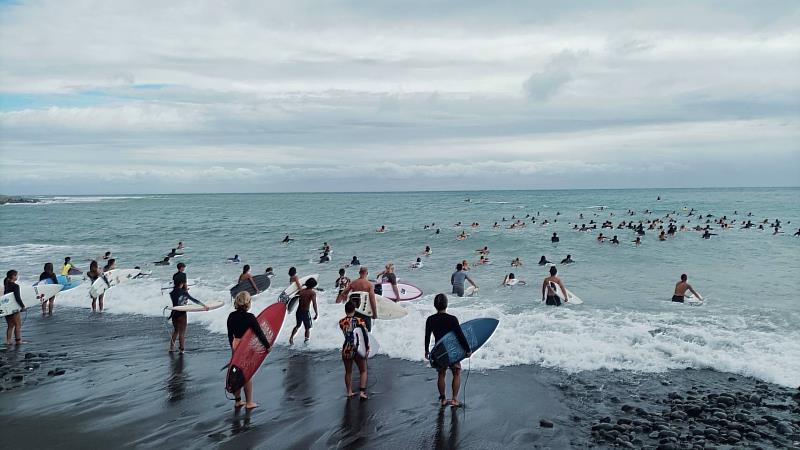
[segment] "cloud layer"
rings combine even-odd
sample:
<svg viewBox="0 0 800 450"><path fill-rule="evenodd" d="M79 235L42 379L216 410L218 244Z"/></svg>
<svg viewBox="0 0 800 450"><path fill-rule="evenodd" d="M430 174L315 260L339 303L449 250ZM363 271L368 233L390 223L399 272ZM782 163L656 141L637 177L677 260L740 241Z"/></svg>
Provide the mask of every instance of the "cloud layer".
<svg viewBox="0 0 800 450"><path fill-rule="evenodd" d="M793 1L755 5L745 2L671 2L667 5L636 2L575 2L554 6L549 2L403 2L271 2L200 2L24 1L0 5L0 191L12 193L59 193L66 181L73 193L340 190L499 188L568 188L660 186L799 185L800 176L800 6Z"/></svg>

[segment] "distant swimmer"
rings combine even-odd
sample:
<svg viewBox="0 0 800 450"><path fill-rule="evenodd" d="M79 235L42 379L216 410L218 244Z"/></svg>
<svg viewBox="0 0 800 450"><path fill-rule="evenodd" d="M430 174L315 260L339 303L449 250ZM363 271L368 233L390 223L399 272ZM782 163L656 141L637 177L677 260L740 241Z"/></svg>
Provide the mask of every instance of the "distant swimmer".
<svg viewBox="0 0 800 450"><path fill-rule="evenodd" d="M44 265L43 272L40 274L39 281L50 280L52 284L60 284L54 272L53 263L47 263ZM45 316L46 310L50 312L46 314L52 316L53 307L54 305L55 295L47 299L42 299L41 305L42 311L42 315Z"/></svg>
<svg viewBox="0 0 800 450"><path fill-rule="evenodd" d="M524 280L516 278L514 273L510 273L505 276L503 283L503 286L524 285L526 285L526 282Z"/></svg>
<svg viewBox="0 0 800 450"><path fill-rule="evenodd" d="M666 231L662 230L659 235L658 237L659 241L666 241L667 237L665 232Z"/></svg>
<svg viewBox="0 0 800 450"><path fill-rule="evenodd" d="M476 264L477 265L490 264L490 260L484 255L482 254Z"/></svg>
<svg viewBox="0 0 800 450"><path fill-rule="evenodd" d="M471 285L477 289L478 287L472 279L468 275L464 269L462 264L456 264L456 270L451 276L452 293L460 297L464 297L465 293L465 281L468 281Z"/></svg>
<svg viewBox="0 0 800 450"><path fill-rule="evenodd" d="M103 254L105 255L101 258L104 260L108 260L110 259L112 255L110 251L107 251Z"/></svg>
<svg viewBox="0 0 800 450"><path fill-rule="evenodd" d="M275 275L272 267L267 267L265 271L265 275L268 277L274 277Z"/></svg>
<svg viewBox="0 0 800 450"><path fill-rule="evenodd" d="M797 232L792 235L794 236L800 236L800 230L799 228Z"/></svg>
<svg viewBox="0 0 800 450"><path fill-rule="evenodd" d="M176 248L179 250L185 249L184 248L184 243L183 245L182 241L179 241Z"/></svg>
<svg viewBox="0 0 800 450"><path fill-rule="evenodd" d="M370 351L369 338L369 328L365 320L357 316L355 304L347 300L345 307L346 316L339 321L339 327L344 336L344 340L341 350L341 355L345 368L345 378L346 396L349 398L355 395L352 391L352 366L355 361L359 371L359 394L361 399L367 399L367 360ZM357 345L356 338L354 333L357 328L361 330L361 334L364 340L366 352L365 357L360 356L357 350Z"/></svg>
<svg viewBox="0 0 800 450"><path fill-rule="evenodd" d="M230 263L240 263L241 261L238 254L237 254L233 256L235 257L229 258L228 257L226 261Z"/></svg>
<svg viewBox="0 0 800 450"><path fill-rule="evenodd" d="M602 232L601 232L596 239L597 241L601 243L605 241L607 238L608 237L604 236Z"/></svg>
<svg viewBox="0 0 800 450"><path fill-rule="evenodd" d="M290 239L290 235L286 235L282 241L280 242L283 243L289 243L295 240L291 238Z"/></svg>
<svg viewBox="0 0 800 450"><path fill-rule="evenodd" d="M425 256L431 256L432 252L431 247L427 245L426 246L424 251L422 254Z"/></svg>
<svg viewBox="0 0 800 450"><path fill-rule="evenodd" d="M493 227L494 228L501 228L501 226L497 223L499 222L494 222Z"/></svg>
<svg viewBox="0 0 800 450"><path fill-rule="evenodd" d="M207 312L208 308L205 304L189 295L187 277L184 272L185 268L185 263L178 263L177 268L177 272L172 276L173 284L173 288L170 293L170 297L173 307L181 306L188 304L187 300L204 307ZM169 352L174 352L176 340L179 344L179 350L182 354L185 349L185 337L187 326L187 313L184 311L178 311L172 310L169 318L173 324L173 330L170 343Z"/></svg>
<svg viewBox="0 0 800 450"><path fill-rule="evenodd" d="M177 251L177 248L172 248L171 250L166 256L171 258L174 257L183 255L183 253Z"/></svg>
<svg viewBox="0 0 800 450"><path fill-rule="evenodd" d="M419 269L423 267L424 265L424 263L420 260L422 259L418 257L415 262L413 262L410 266L410 268L415 269Z"/></svg>
<svg viewBox="0 0 800 450"><path fill-rule="evenodd" d="M425 359L429 361L430 342L431 334L434 339L434 344L440 340L449 333L453 332L461 346L466 352L465 358L471 357L471 349L457 318L447 313L448 300L446 294L440 293L434 299L434 303L437 313L430 316L426 319L425 332ZM439 398L440 406L444 407L449 404L453 407L457 407L461 405L457 399L458 394L460 387L460 382L461 364L458 362L448 367L437 368L438 374L437 386L439 393ZM446 378L446 369L450 369L452 376L451 391L452 395L452 399L448 401L445 394Z"/></svg>
<svg viewBox="0 0 800 450"><path fill-rule="evenodd" d="M376 232L381 233L383 233L387 231L387 229L385 225L382 225L381 227L376 230Z"/></svg>
<svg viewBox="0 0 800 450"><path fill-rule="evenodd" d="M468 271L470 270L469 263L467 260L462 260L462 268L464 271Z"/></svg>
<svg viewBox="0 0 800 450"><path fill-rule="evenodd" d="M440 230L438 227L435 232L436 235L440 234Z"/></svg>
<svg viewBox="0 0 800 450"><path fill-rule="evenodd" d="M456 239L459 240L465 240L469 235L462 231L457 237Z"/></svg>
<svg viewBox="0 0 800 450"><path fill-rule="evenodd" d="M321 264L326 263L330 261L330 258L328 252L324 252L320 257L319 262Z"/></svg>
<svg viewBox="0 0 800 450"><path fill-rule="evenodd" d="M565 257L567 258L562 259L560 263L563 264L570 264L574 263L574 260L572 259L570 254L569 254Z"/></svg>
<svg viewBox="0 0 800 450"><path fill-rule="evenodd" d="M227 320L227 329L228 339L232 352L235 351L245 333L250 330L254 333L260 343L263 345L267 352L270 350L270 344L256 318L253 314L248 312L251 306L251 295L246 291L239 292L234 301L235 311L230 313ZM234 391L235 401L235 408L240 408L243 406L247 409L252 409L258 406L253 400L253 387L251 378L244 386L244 390L246 402L241 402L241 390Z"/></svg>
<svg viewBox="0 0 800 450"><path fill-rule="evenodd" d="M708 229L706 229L701 237L704 239L710 239L710 237L716 235L716 233L710 233Z"/></svg>
<svg viewBox="0 0 800 450"><path fill-rule="evenodd" d="M350 285L351 281L346 275L346 271L344 268L340 268L338 274L339 272L339 277L335 281L335 289L337 287L339 295L343 291Z"/></svg>
<svg viewBox="0 0 800 450"><path fill-rule="evenodd" d="M171 265L169 256L165 256L163 260L155 262L152 264L159 266L167 266Z"/></svg>
<svg viewBox="0 0 800 450"><path fill-rule="evenodd" d="M61 271L61 275L74 275L81 274L82 272L73 266L71 262L71 258L69 257L65 257L64 261L64 265L62 267Z"/></svg>
<svg viewBox="0 0 800 450"><path fill-rule="evenodd" d="M560 238L558 237L557 233L554 232L550 240L551 240L551 243L556 243L560 242Z"/></svg>
<svg viewBox="0 0 800 450"><path fill-rule="evenodd" d="M255 291L257 296L260 291L253 277L250 273L250 264L245 264L242 269L242 272L238 278L237 284L241 283L248 280Z"/></svg>
<svg viewBox="0 0 800 450"><path fill-rule="evenodd" d="M368 279L369 272L367 266L361 266L359 270L359 278L353 281L342 291L338 295L336 299L336 303L341 303L342 301L346 301L352 305L347 296L351 292L364 292L368 294L372 316L370 317L356 312L355 316L363 320L365 324L367 331L371 331L371 324L373 319L377 319L377 305L375 297L374 286Z"/></svg>
<svg viewBox="0 0 800 450"><path fill-rule="evenodd" d="M702 298L687 282L688 278L687 274L681 274L680 281L676 283L674 293L672 299L673 302L677 302L684 303L685 299L685 294L687 290L691 292L696 298L700 299Z"/></svg>
<svg viewBox="0 0 800 450"><path fill-rule="evenodd" d="M641 245L641 238L637 236L635 240L633 241L632 242L637 246Z"/></svg>
<svg viewBox="0 0 800 450"><path fill-rule="evenodd" d="M312 320L310 312L311 305L313 306L314 312L313 320L317 320L318 316L316 293L314 289L317 285L316 279L310 277L305 284L305 288L301 289L298 293L299 300L295 315L296 317L296 324L290 335L289 341L289 345L293 345L293 340L296 333L302 324L305 331L304 338L304 342L308 342L310 338L310 331L312 327Z"/></svg>
<svg viewBox="0 0 800 450"><path fill-rule="evenodd" d="M512 259L511 266L514 267L521 267L523 264L519 257L518 257L513 260Z"/></svg>
<svg viewBox="0 0 800 450"><path fill-rule="evenodd" d="M560 278L556 276L557 272L557 268L553 266L549 269L550 276L544 279L542 287L542 301L545 301L547 305L557 306L561 306L561 299L557 294L555 288L556 285L560 287L562 293L566 293L567 292L566 288Z"/></svg>
<svg viewBox="0 0 800 450"><path fill-rule="evenodd" d="M543 265L549 264L551 263L550 261L546 259L545 255L542 255L538 263L538 265L542 266Z"/></svg>
<svg viewBox="0 0 800 450"><path fill-rule="evenodd" d="M352 258L351 263L350 261L349 266L359 266L361 265L360 261L357 256L354 255Z"/></svg>
<svg viewBox="0 0 800 450"><path fill-rule="evenodd" d="M488 255L490 252L487 245L481 249L477 249L476 252L483 255Z"/></svg>

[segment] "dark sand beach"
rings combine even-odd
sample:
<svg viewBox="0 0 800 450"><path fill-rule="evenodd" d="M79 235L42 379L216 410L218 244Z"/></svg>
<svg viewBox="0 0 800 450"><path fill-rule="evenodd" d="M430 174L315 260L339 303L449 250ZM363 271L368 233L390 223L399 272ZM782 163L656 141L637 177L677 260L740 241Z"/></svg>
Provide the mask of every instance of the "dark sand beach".
<svg viewBox="0 0 800 450"><path fill-rule="evenodd" d="M466 409L439 408L436 403L435 372L424 364L378 356L370 361L370 400L344 399L343 372L337 352L309 353L278 346L255 377L255 397L261 406L252 412L234 411L233 402L225 398L222 367L228 360L227 338L190 323L186 355L167 353L168 331L160 319L129 315L91 314L84 310L62 308L54 318L43 318L30 311L22 329L29 344L0 351L2 388L0 404L5 442L13 441L13 448L318 448L608 448L789 448L798 446L800 412L798 391L746 378L707 370L683 370L657 374L596 371L572 375L530 365L471 373L466 388Z"/></svg>

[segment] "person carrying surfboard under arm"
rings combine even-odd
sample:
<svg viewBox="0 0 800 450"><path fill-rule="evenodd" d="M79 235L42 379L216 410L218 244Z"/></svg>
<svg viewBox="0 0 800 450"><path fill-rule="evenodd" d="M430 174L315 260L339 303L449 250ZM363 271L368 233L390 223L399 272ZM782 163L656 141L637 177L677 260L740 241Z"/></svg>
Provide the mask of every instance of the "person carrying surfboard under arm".
<svg viewBox="0 0 800 450"><path fill-rule="evenodd" d="M434 338L434 343L441 339L450 332L454 332L459 343L466 352L466 358L471 357L471 349L456 317L447 313L448 300L446 294L440 293L435 296L434 303L437 313L430 316L426 319L424 343L425 343L425 359L430 360L430 338L432 334ZM457 398L460 387L460 381L461 365L459 361L449 367L452 374L452 399L448 401L445 394L446 382L446 374L448 367L443 367L437 368L438 374L437 386L439 393L439 399L441 406L445 406L449 403L452 407L459 407L460 403Z"/></svg>
<svg viewBox="0 0 800 450"><path fill-rule="evenodd" d="M318 316L318 311L316 297L316 292L314 289L317 285L316 279L310 278L305 283L305 288L301 290L297 294L299 298L297 308L295 313L297 322L291 333L288 344L293 345L293 341L294 337L301 325L305 328L305 342L307 343L310 338L310 331L312 327L312 319L310 313L310 308L313 304L314 312L313 320L317 320Z"/></svg>
<svg viewBox="0 0 800 450"><path fill-rule="evenodd" d="M208 309L206 305L188 294L188 286L186 273L184 273L185 267L184 263L177 264L177 271L173 276L173 290L169 293L173 307L185 305L187 300L189 300ZM176 339L179 343L179 349L182 354L185 349L185 337L188 319L186 311L178 311L172 310L169 319L171 319L174 328L171 337L169 352L174 352Z"/></svg>
<svg viewBox="0 0 800 450"><path fill-rule="evenodd" d="M339 293L336 299L336 303L340 303L345 300L350 292L364 292L368 293L371 310L373 312L372 317L365 316L356 312L356 316L362 319L365 323L367 331L371 331L372 319L377 319L377 304L373 284L367 279L369 272L367 266L361 266L359 270L359 278L351 282L349 286Z"/></svg>
<svg viewBox="0 0 800 450"><path fill-rule="evenodd" d="M232 352L235 351L241 339L248 330L252 330L263 346L269 351L270 345L256 318L253 314L248 312L251 305L251 297L248 292L244 291L238 293L234 301L235 311L230 313L227 322L228 339ZM243 406L247 409L252 409L258 406L253 400L253 388L251 379L244 384L244 388L246 402L241 402L241 389L237 389L234 393L236 403L234 407L239 408Z"/></svg>
<svg viewBox="0 0 800 450"><path fill-rule="evenodd" d="M398 302L401 297L397 283L397 277L394 271L394 264L390 262L385 265L385 270L377 274L376 279L378 284L381 285L384 283L390 284L395 297L393 300L394 302ZM382 292L382 286L381 289Z"/></svg>
<svg viewBox="0 0 800 450"><path fill-rule="evenodd" d="M680 281L676 283L672 300L673 302L677 302L684 303L685 299L685 294L687 290L691 292L696 298L701 299L703 298L687 283L688 278L687 274L681 274Z"/></svg>
<svg viewBox="0 0 800 450"><path fill-rule="evenodd" d="M344 336L344 341L341 352L343 362L345 369L345 383L348 399L354 395L352 391L352 367L354 361L359 369L359 394L361 399L368 399L366 391L368 371L367 370L367 360L370 350L368 329L365 321L361 318L356 316L356 308L354 303L349 301L345 303L345 310L346 316L339 321L339 326ZM366 349L366 354L363 358L358 354L355 336L355 330L360 327Z"/></svg>
<svg viewBox="0 0 800 450"><path fill-rule="evenodd" d="M561 292L567 293L567 290L560 278L556 276L557 272L557 268L555 266L551 266L549 270L550 276L544 279L542 287L542 301L545 301L547 305L557 306L561 306L561 299L557 294L554 288L551 284L559 285Z"/></svg>
<svg viewBox="0 0 800 450"><path fill-rule="evenodd" d="M53 263L46 263L44 266L43 271L40 275L39 280L40 282L46 280L51 280L52 284L59 284L58 280L54 272ZM44 317L46 314L52 316L52 313L54 304L55 296L48 298L41 302L42 314Z"/></svg>
<svg viewBox="0 0 800 450"><path fill-rule="evenodd" d="M257 295L260 291L253 277L250 273L250 266L251 265L247 264L243 266L242 275L241 273L238 279L237 284L247 280L249 280Z"/></svg>
<svg viewBox="0 0 800 450"><path fill-rule="evenodd" d="M104 275L99 269L98 263L96 260L92 260L88 271L86 275L91 281L93 283L98 279ZM103 304L104 294L100 294L97 298L91 296L91 289L90 292L90 296L92 300L92 311L94 312L97 310L98 302L100 311L104 310L103 309Z"/></svg>
<svg viewBox="0 0 800 450"><path fill-rule="evenodd" d="M12 343L11 338L13 332L14 335L14 340L16 344L22 344L23 342L21 336L21 325L22 327L20 311L4 316L7 323L6 340L6 345L11 345ZM24 311L26 307L22 301L19 286L16 282L18 278L18 272L15 270L9 270L4 280L3 287L4 285L3 295L13 293L15 301L19 306L21 311Z"/></svg>

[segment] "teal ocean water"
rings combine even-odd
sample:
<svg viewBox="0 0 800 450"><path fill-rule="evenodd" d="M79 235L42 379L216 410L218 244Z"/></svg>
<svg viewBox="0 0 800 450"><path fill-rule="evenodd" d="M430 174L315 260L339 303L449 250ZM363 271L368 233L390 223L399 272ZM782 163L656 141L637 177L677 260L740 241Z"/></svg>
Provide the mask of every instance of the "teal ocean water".
<svg viewBox="0 0 800 450"><path fill-rule="evenodd" d="M451 299L451 311L462 320L485 316L501 319L495 337L473 358L472 367L493 368L530 363L572 372L603 369L657 372L683 367L708 368L746 375L788 386L800 386L800 281L800 237L791 236L800 228L800 189L741 189L522 191L327 194L162 195L101 197L45 197L43 204L0 206L0 269L18 269L22 282L34 283L46 261L60 268L64 256L71 256L84 271L90 259L112 250L119 267L149 266L153 277L117 286L106 297L107 314L161 315L169 300L159 287L173 275L174 267L151 266L181 240L188 248L184 257L189 277L200 282L191 291L199 299L224 299L242 267L224 262L236 253L258 273L272 265L276 273L271 290L257 298L254 310L268 306L288 283L287 268L296 266L300 274L321 273L320 318L315 324L310 344L299 351L332 351L342 344L336 321L343 313L341 305L330 304L336 272L356 254L374 275L389 260L396 264L399 278L422 288L426 294L417 301L404 303L410 314L401 320L377 322L374 333L388 357L422 361L424 318L432 312L433 294L450 291L449 278L457 261L477 262L476 249L489 246L492 265L474 266L469 274L482 287L477 298ZM697 225L699 216L687 216L687 208L736 221L729 231L712 224L717 235L706 241L695 231L680 232L665 242L658 242L656 231L647 231L641 246L633 246L633 230L572 231L575 223L654 219L674 211L678 224ZM540 303L540 286L546 270L535 263L543 255L556 263L569 253L577 263L558 267L565 284L585 301L584 305L553 308ZM690 283L708 300L696 307L669 302L680 273L688 273ZM202 325L212 333L224 333L228 308L190 316L190 326ZM59 295L56 308L83 308L90 312L86 285ZM740 229L740 220L770 221L781 219L784 234L773 235L772 230ZM524 218L528 214L538 219L523 229L507 230L513 216ZM421 270L408 269L428 244L434 251ZM326 240L333 248L332 262L318 265L319 248ZM508 271L529 282L528 286L500 287ZM597 243L596 236L599 232L620 237L621 246ZM469 239L458 241L459 221L465 224ZM509 267L515 256L525 261L522 268ZM278 243L287 233L296 240L289 245ZM442 231L438 235L422 226L433 223ZM558 232L562 242L550 244L551 233ZM382 225L389 227L385 234L374 233ZM279 342L284 346L288 337L285 331ZM491 228L496 220L503 228Z"/></svg>

